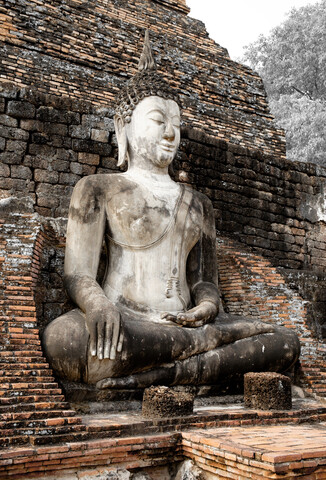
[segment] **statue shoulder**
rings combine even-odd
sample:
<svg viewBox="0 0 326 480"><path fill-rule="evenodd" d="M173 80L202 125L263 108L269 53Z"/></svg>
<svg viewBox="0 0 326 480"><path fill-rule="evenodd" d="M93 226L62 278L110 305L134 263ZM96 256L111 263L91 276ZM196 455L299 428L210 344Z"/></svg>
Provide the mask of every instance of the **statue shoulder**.
<svg viewBox="0 0 326 480"><path fill-rule="evenodd" d="M213 206L211 201L208 196L198 191L187 185L185 185L186 190L190 191L192 193L193 199L194 202L202 207L204 211L213 211Z"/></svg>
<svg viewBox="0 0 326 480"><path fill-rule="evenodd" d="M80 179L75 186L73 194L75 196L79 196L84 199L89 198L97 198L110 196L110 192L114 193L113 192L121 181L122 177L121 173L112 173L108 174L97 174L86 176Z"/></svg>
<svg viewBox="0 0 326 480"><path fill-rule="evenodd" d="M71 199L69 211L69 217L83 223L88 223L95 220L105 212L105 204L110 197L114 195L119 183L118 178L119 174L96 174L84 177L78 181L74 188Z"/></svg>

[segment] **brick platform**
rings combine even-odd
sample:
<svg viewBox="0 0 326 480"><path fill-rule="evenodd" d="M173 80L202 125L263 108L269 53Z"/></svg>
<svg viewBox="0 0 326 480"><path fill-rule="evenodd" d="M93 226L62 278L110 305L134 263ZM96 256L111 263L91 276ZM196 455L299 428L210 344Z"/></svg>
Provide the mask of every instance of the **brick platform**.
<svg viewBox="0 0 326 480"><path fill-rule="evenodd" d="M241 405L197 407L194 414L188 417L151 421L142 417L140 413L134 413L88 416L81 418L86 431L80 434L80 440L68 441L53 445L39 445L3 449L0 453L0 479L46 478L51 475L60 479L61 475L100 471L105 468L113 469L124 468L131 471L171 464L187 458L193 459L205 472L214 474L221 478L242 480L249 479L300 478L319 480L326 478L326 408L311 400L300 401L295 400L294 409L289 412L265 412L246 409Z"/></svg>
<svg viewBox="0 0 326 480"><path fill-rule="evenodd" d="M312 425L302 426L283 426L259 427L212 429L207 431L182 433L182 450L185 456L194 460L205 471L216 475L220 479L234 479L238 480L253 479L281 479L297 478L309 480L319 480L326 479L326 424L322 423L316 426Z"/></svg>

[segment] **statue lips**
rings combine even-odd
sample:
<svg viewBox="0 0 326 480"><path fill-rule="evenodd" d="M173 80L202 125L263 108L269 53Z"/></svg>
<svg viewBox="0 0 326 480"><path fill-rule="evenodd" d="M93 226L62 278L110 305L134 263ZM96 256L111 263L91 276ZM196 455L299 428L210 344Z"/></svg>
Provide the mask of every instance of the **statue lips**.
<svg viewBox="0 0 326 480"><path fill-rule="evenodd" d="M160 145L162 149L169 152L173 152L174 151L176 147L173 143L161 142Z"/></svg>

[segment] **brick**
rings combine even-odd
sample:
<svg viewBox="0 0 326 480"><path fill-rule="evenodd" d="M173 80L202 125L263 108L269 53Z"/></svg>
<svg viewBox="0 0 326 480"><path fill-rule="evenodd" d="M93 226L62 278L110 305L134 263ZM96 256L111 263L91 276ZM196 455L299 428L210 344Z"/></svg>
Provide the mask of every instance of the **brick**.
<svg viewBox="0 0 326 480"><path fill-rule="evenodd" d="M17 127L18 125L18 121L17 119L12 117L8 115L3 115L5 114L1 115L0 116L0 124L5 126L12 127Z"/></svg>
<svg viewBox="0 0 326 480"><path fill-rule="evenodd" d="M0 152L4 150L5 148L6 142L5 138L0 138Z"/></svg>
<svg viewBox="0 0 326 480"><path fill-rule="evenodd" d="M4 137L4 138L20 140L28 140L29 134L25 131L19 128L10 127L2 126L1 124L0 129L0 136Z"/></svg>
<svg viewBox="0 0 326 480"><path fill-rule="evenodd" d="M82 165L81 165L77 162L71 162L70 165L70 169L72 173L79 175L82 173L83 169Z"/></svg>
<svg viewBox="0 0 326 480"><path fill-rule="evenodd" d="M0 113L4 113L5 111L5 99L0 97Z"/></svg>
<svg viewBox="0 0 326 480"><path fill-rule="evenodd" d="M75 126L71 127L70 126L69 132L72 138L85 139L89 139L91 135L91 129L88 127L80 125Z"/></svg>
<svg viewBox="0 0 326 480"><path fill-rule="evenodd" d="M83 152L78 154L78 161L81 163L91 165L98 165L100 160L100 159L99 155L88 153Z"/></svg>
<svg viewBox="0 0 326 480"><path fill-rule="evenodd" d="M105 131L96 129L92 129L91 132L91 138L92 140L104 143L107 143L109 138L109 134Z"/></svg>
<svg viewBox="0 0 326 480"><path fill-rule="evenodd" d="M27 179L32 179L32 173L29 167L13 165L11 167L11 176L14 178L19 178L29 180Z"/></svg>
<svg viewBox="0 0 326 480"><path fill-rule="evenodd" d="M9 177L10 175L10 167L8 165L4 164L1 164L0 162L0 176L3 177Z"/></svg>
<svg viewBox="0 0 326 480"><path fill-rule="evenodd" d="M105 144L91 140L84 140L74 139L72 143L72 147L74 151L80 152L84 152L92 154L96 154L105 156L109 156L111 152L112 148L110 144Z"/></svg>
<svg viewBox="0 0 326 480"><path fill-rule="evenodd" d="M43 170L39 169L35 169L34 174L34 178L36 182L38 182L54 184L58 183L59 178L59 174L57 172L53 171Z"/></svg>
<svg viewBox="0 0 326 480"><path fill-rule="evenodd" d="M78 181L80 178L81 177L72 173L60 173L59 179L59 183L61 184L68 185L75 185Z"/></svg>
<svg viewBox="0 0 326 480"><path fill-rule="evenodd" d="M29 119L34 118L35 114L36 111L35 106L28 102L18 101L9 101L8 104L8 114L12 115L14 117L18 118Z"/></svg>

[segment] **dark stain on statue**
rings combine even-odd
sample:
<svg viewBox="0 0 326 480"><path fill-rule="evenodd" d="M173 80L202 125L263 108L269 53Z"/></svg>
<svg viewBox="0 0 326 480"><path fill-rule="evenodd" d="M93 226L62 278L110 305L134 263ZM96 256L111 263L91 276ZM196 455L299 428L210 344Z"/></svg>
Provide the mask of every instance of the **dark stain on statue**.
<svg viewBox="0 0 326 480"><path fill-rule="evenodd" d="M96 221L101 210L101 205L103 198L103 189L97 186L92 186L91 190L86 192L88 193L81 197L80 203L78 208L71 206L69 210L69 215L73 218L87 224L91 223Z"/></svg>

